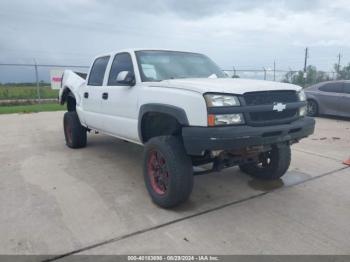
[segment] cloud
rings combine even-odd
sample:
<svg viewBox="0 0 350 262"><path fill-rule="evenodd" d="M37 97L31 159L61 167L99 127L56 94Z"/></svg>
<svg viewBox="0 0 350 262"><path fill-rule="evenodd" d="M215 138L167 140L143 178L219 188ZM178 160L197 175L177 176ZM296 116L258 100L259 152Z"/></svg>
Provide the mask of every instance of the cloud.
<svg viewBox="0 0 350 262"><path fill-rule="evenodd" d="M350 36L347 31L350 26L350 8L347 0L311 0L307 1L297 0L292 1L264 0L188 0L184 1L176 0L132 0L128 1L76 0L45 1L33 0L22 1L18 0L0 1L0 62L32 62L35 57L39 63L80 64L89 64L92 58L98 53L130 47L157 47L204 52L217 61L219 65L226 68L237 67L269 67L275 59L280 67L300 68L303 60L303 48L310 46L310 59L325 70L332 66L334 57L341 49L344 61L350 61Z"/></svg>
<svg viewBox="0 0 350 262"><path fill-rule="evenodd" d="M162 12L172 13L183 18L191 20L211 16L222 13L233 13L241 11L246 11L260 9L272 10L275 8L282 8L287 10L300 12L311 9L314 10L322 7L322 0L311 0L307 1L301 0L288 1L272 0L226 0L191 0L187 1L171 0L157 0L149 1L146 6L144 0L135 0L133 1L117 1L117 4L111 4L112 8L114 7L126 10L131 10L142 13L164 13Z"/></svg>

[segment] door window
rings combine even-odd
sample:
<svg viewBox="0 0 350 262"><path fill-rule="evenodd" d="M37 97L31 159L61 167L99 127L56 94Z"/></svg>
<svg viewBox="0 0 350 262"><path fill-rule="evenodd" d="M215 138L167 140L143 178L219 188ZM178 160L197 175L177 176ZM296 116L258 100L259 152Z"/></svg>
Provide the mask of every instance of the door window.
<svg viewBox="0 0 350 262"><path fill-rule="evenodd" d="M105 72L110 56L105 56L103 57L97 58L93 64L93 65L90 72L88 81L88 85L97 86L102 86Z"/></svg>
<svg viewBox="0 0 350 262"><path fill-rule="evenodd" d="M111 86L120 85L124 85L117 82L117 77L120 72L124 71L128 71L134 74L133 65L131 57L129 53L120 53L115 56L112 64L108 80L108 85Z"/></svg>
<svg viewBox="0 0 350 262"><path fill-rule="evenodd" d="M344 93L349 94L350 94L350 83L344 83Z"/></svg>
<svg viewBox="0 0 350 262"><path fill-rule="evenodd" d="M342 93L343 91L343 83L341 82L335 82L333 83L327 83L323 85L320 87L319 88L320 91L334 93Z"/></svg>

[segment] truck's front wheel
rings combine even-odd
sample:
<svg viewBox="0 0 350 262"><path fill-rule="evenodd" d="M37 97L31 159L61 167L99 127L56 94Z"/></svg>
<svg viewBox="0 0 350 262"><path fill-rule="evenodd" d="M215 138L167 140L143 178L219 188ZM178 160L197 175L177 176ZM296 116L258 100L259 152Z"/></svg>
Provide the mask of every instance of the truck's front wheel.
<svg viewBox="0 0 350 262"><path fill-rule="evenodd" d="M65 138L66 142L66 145L71 148L81 148L86 146L87 140L87 132L86 128L81 125L79 118L76 112L74 111L70 111L72 112L66 112L64 115L64 122L63 120Z"/></svg>
<svg viewBox="0 0 350 262"><path fill-rule="evenodd" d="M271 151L263 153L259 156L259 161L255 163L244 164L239 166L242 171L247 174L251 176L259 179L268 180L273 180L277 179L281 177L285 174L289 167L291 160L291 150L289 144L284 146L273 146Z"/></svg>
<svg viewBox="0 0 350 262"><path fill-rule="evenodd" d="M187 200L191 193L193 186L193 169L190 157L186 153L182 143L180 139L174 136L163 136L151 138L145 145L144 162L143 168L145 183L148 191L154 203L162 207L167 208L173 207Z"/></svg>

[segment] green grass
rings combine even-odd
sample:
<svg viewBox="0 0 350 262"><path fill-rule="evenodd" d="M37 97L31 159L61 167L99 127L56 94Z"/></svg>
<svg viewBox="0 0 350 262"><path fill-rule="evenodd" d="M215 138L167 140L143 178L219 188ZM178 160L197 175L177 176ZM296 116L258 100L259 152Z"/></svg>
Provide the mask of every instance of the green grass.
<svg viewBox="0 0 350 262"><path fill-rule="evenodd" d="M31 113L47 111L57 111L66 110L66 107L58 104L36 104L35 105L31 105L11 106L0 106L0 114L23 113Z"/></svg>
<svg viewBox="0 0 350 262"><path fill-rule="evenodd" d="M0 85L0 100L21 99L35 99L38 97L37 94L37 90L36 86L27 86L5 85ZM50 86L40 86L40 95L42 99L51 98L57 98L58 96L58 90L52 90Z"/></svg>

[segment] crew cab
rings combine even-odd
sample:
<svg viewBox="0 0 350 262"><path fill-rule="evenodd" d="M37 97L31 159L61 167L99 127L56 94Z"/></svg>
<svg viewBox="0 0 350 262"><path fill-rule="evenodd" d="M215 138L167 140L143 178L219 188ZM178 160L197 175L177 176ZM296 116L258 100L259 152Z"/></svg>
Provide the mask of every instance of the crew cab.
<svg viewBox="0 0 350 262"><path fill-rule="evenodd" d="M192 190L194 175L203 174L238 165L244 173L259 179L277 179L284 175L289 167L291 159L291 145L313 133L315 124L313 119L306 116L306 97L301 87L289 84L265 81L237 79L230 78L211 60L207 56L197 53L166 50L129 49L105 54L96 57L87 75L79 74L69 70L64 70L59 97L59 103L67 105L67 111L64 116L64 132L67 146L71 148L81 148L87 145L87 132L93 130L144 146L143 170L145 183L152 200L159 206L167 208L176 206L188 199ZM206 167L198 170L197 165Z"/></svg>

